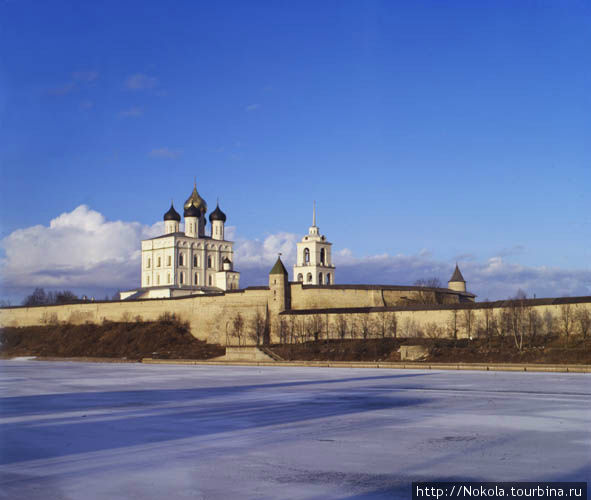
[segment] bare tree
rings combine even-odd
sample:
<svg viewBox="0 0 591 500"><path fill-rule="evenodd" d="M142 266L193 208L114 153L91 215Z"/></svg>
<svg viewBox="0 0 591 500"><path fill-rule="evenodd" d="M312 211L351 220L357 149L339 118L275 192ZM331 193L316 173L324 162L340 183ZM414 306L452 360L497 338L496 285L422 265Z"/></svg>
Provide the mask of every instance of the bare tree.
<svg viewBox="0 0 591 500"><path fill-rule="evenodd" d="M347 318L344 314L339 314L336 318L336 328L339 339L343 340L346 337L349 326Z"/></svg>
<svg viewBox="0 0 591 500"><path fill-rule="evenodd" d="M568 344L570 334L572 330L573 324L573 309L571 304L567 303L560 305L560 315L559 319L562 333L566 336L566 343Z"/></svg>
<svg viewBox="0 0 591 500"><path fill-rule="evenodd" d="M495 329L494 320L494 310L490 307L485 307L482 312L483 319L482 323L483 327L483 332L489 343Z"/></svg>
<svg viewBox="0 0 591 500"><path fill-rule="evenodd" d="M429 278L419 279L415 281L414 286L426 287L433 288L441 288L442 284L439 278L435 277L433 277Z"/></svg>
<svg viewBox="0 0 591 500"><path fill-rule="evenodd" d="M439 279L435 277L425 279L420 279L415 281L414 285L423 289L417 290L414 296L419 303L426 304L433 304L437 303L435 291L431 290L431 288L441 288L441 283Z"/></svg>
<svg viewBox="0 0 591 500"><path fill-rule="evenodd" d="M450 312L451 316L448 322L448 327L451 334L454 339L458 339L458 310L454 308Z"/></svg>
<svg viewBox="0 0 591 500"><path fill-rule="evenodd" d="M524 299L515 299L511 300L508 308L510 324L510 330L515 342L517 348L520 352L523 348L524 332L524 319L525 315L524 306Z"/></svg>
<svg viewBox="0 0 591 500"><path fill-rule="evenodd" d="M533 306L525 304L524 306L525 314L525 320L527 324L527 332L530 339L532 342L536 337L541 329L542 322L539 314Z"/></svg>
<svg viewBox="0 0 591 500"><path fill-rule="evenodd" d="M397 316L395 312L387 312L385 319L385 327L386 335L393 338L397 338L398 321Z"/></svg>
<svg viewBox="0 0 591 500"><path fill-rule="evenodd" d="M242 343L242 341L244 334L244 319L239 311L235 316L232 321L232 328L231 332L232 336L237 338L238 343L239 347Z"/></svg>
<svg viewBox="0 0 591 500"><path fill-rule="evenodd" d="M543 317L543 321L546 335L549 336L553 334L555 326L555 318L553 314L550 310L546 310L544 313Z"/></svg>
<svg viewBox="0 0 591 500"><path fill-rule="evenodd" d="M582 304L577 309L575 313L575 320L578 324L581 335L586 339L589 332L591 328L591 314L589 310L586 306Z"/></svg>
<svg viewBox="0 0 591 500"><path fill-rule="evenodd" d="M473 309L464 309L462 312L462 322L467 334L468 338L471 339L475 321L475 317Z"/></svg>
<svg viewBox="0 0 591 500"><path fill-rule="evenodd" d="M319 341L322 331L324 325L321 316L317 315L318 314L314 314L309 317L306 325L307 335L308 340L313 338L315 341Z"/></svg>
<svg viewBox="0 0 591 500"><path fill-rule="evenodd" d="M289 339L289 332L288 323L284 316L279 316L276 322L276 331L279 338L279 342L283 344L287 343Z"/></svg>
<svg viewBox="0 0 591 500"><path fill-rule="evenodd" d="M358 314L357 326L360 334L363 339L366 340L372 336L372 326L370 319L369 314Z"/></svg>
<svg viewBox="0 0 591 500"><path fill-rule="evenodd" d="M264 339L266 327L266 319L264 315L258 309L256 313L251 319L249 326L249 338L257 345L261 345Z"/></svg>
<svg viewBox="0 0 591 500"><path fill-rule="evenodd" d="M440 337L443 336L443 332L441 327L435 322L430 322L423 325L423 332L426 337L435 339Z"/></svg>

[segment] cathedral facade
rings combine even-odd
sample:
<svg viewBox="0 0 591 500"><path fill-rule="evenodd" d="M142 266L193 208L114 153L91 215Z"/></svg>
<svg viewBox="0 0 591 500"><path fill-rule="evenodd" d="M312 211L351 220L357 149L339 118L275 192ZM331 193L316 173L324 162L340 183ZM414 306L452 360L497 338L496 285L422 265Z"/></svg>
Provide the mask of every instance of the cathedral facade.
<svg viewBox="0 0 591 500"><path fill-rule="evenodd" d="M233 242L225 239L225 228L226 216L217 205L215 210L209 214L210 230L206 231L207 217L207 203L199 194L195 185L191 194L184 204L183 211L185 225L184 232L180 231L181 216L175 209L173 203L164 216L165 234L141 242L141 289L121 292L121 299L160 298L234 290L239 288L240 273L233 269Z"/></svg>

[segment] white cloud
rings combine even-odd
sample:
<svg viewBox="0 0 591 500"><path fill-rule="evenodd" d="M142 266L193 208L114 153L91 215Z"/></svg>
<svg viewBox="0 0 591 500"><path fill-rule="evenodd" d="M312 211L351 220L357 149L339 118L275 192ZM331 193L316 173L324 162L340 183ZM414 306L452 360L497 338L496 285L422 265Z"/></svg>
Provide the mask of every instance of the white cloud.
<svg viewBox="0 0 591 500"><path fill-rule="evenodd" d="M162 147L164 148L154 149L148 155L152 157L159 158L176 159L181 155L182 151L178 150L172 150L167 147Z"/></svg>
<svg viewBox="0 0 591 500"><path fill-rule="evenodd" d="M47 90L47 94L53 96L63 96L69 94L76 88L76 84L72 82L65 84Z"/></svg>
<svg viewBox="0 0 591 500"><path fill-rule="evenodd" d="M254 111L260 108L260 104L256 103L252 103L254 104L250 104L245 107L245 111L249 112Z"/></svg>
<svg viewBox="0 0 591 500"><path fill-rule="evenodd" d="M39 225L17 230L0 241L5 256L0 262L0 271L5 289L19 290L22 297L38 286L49 288L72 289L91 288L97 290L129 289L139 286L140 240L163 234L163 221L150 226L138 222L108 221L101 213L82 205L55 218L47 226ZM459 263L469 289L479 296L479 300L508 298L520 288L539 297L586 295L591 294L591 271L542 267L529 267L508 262L499 256L484 262L471 261ZM426 251L415 255L379 255L356 257L351 250L344 248L334 252L336 283L398 284L413 284L417 279L435 277L446 283L452 273L455 262L439 261ZM283 232L252 240L239 237L234 226L227 226L226 237L235 240L235 267L241 274L241 285L246 286L266 284L269 271L279 252L290 274L295 260L296 243L301 235Z"/></svg>
<svg viewBox="0 0 591 500"><path fill-rule="evenodd" d="M126 78L125 83L126 87L131 90L142 90L154 88L159 84L157 78L146 75L147 74L137 73Z"/></svg>

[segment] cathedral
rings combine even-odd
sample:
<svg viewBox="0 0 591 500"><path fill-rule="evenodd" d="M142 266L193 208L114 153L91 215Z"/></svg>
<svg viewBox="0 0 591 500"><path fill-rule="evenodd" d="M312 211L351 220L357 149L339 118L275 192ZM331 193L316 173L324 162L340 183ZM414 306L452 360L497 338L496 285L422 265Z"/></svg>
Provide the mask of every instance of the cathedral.
<svg viewBox="0 0 591 500"><path fill-rule="evenodd" d="M206 229L207 202L199 194L195 184L191 194L184 204L183 209L185 232L180 231L181 215L175 210L173 202L164 216L165 234L141 242L141 288L120 293L122 300L146 298L163 298L208 293L238 289L240 273L233 269L233 242L226 240L224 232L226 217L217 203L216 209L208 215L211 226L208 235Z"/></svg>

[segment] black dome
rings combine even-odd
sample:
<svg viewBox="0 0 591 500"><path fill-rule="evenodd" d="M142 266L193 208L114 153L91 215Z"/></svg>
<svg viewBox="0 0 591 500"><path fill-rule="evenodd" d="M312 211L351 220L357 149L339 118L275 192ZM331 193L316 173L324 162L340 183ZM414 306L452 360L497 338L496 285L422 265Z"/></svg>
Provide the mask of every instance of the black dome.
<svg viewBox="0 0 591 500"><path fill-rule="evenodd" d="M218 203L215 210L210 214L209 218L210 222L217 221L227 222L226 221L226 216L220 209Z"/></svg>
<svg viewBox="0 0 591 500"><path fill-rule="evenodd" d="M193 204L192 204L187 208L185 208L184 213L184 217L195 217L199 218L202 214L201 209L197 207Z"/></svg>
<svg viewBox="0 0 591 500"><path fill-rule="evenodd" d="M173 220L179 222L180 222L181 218L179 214L174 208L173 204L171 202L171 206L170 208L164 215L164 221L168 221Z"/></svg>

